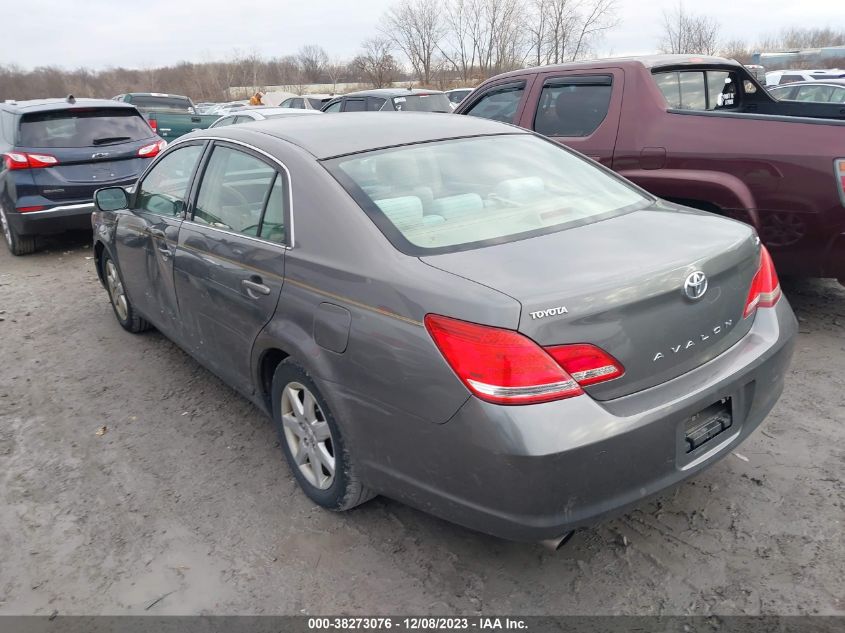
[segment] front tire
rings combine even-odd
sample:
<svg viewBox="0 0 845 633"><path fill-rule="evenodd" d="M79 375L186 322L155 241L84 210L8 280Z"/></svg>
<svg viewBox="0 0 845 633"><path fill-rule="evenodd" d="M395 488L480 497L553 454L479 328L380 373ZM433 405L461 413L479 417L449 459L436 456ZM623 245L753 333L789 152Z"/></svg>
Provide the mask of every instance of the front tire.
<svg viewBox="0 0 845 633"><path fill-rule="evenodd" d="M333 511L346 511L376 496L363 485L358 476L338 425L325 400L307 371L289 358L280 363L274 374L272 386L273 416L281 444L291 470L298 483L307 496L316 504Z"/></svg>
<svg viewBox="0 0 845 633"><path fill-rule="evenodd" d="M35 236L19 235L9 221L4 208L0 204L0 230L2 230L3 236L8 248L13 255L18 256L32 254L36 248L36 243Z"/></svg>
<svg viewBox="0 0 845 633"><path fill-rule="evenodd" d="M151 328L150 324L136 312L125 292L121 276L116 264L108 254L104 254L102 261L103 276L115 316L122 327L126 330L133 333L139 333Z"/></svg>

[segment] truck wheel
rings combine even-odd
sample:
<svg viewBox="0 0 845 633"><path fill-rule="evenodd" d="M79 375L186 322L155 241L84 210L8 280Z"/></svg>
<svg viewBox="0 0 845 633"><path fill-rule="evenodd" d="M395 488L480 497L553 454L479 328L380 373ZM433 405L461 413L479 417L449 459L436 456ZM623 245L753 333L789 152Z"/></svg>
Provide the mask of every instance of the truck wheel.
<svg viewBox="0 0 845 633"><path fill-rule="evenodd" d="M293 474L305 494L315 503L327 509L338 511L348 510L376 496L364 486L357 474L338 425L316 385L306 370L289 358L280 363L275 372L272 385L272 409L281 445Z"/></svg>
<svg viewBox="0 0 845 633"><path fill-rule="evenodd" d="M18 256L32 254L35 250L35 236L23 236L18 234L7 218L5 210L0 204L0 224L6 244L12 254Z"/></svg>
<svg viewBox="0 0 845 633"><path fill-rule="evenodd" d="M150 323L138 315L125 292L120 274L116 265L109 255L104 253L102 263L103 276L114 313L121 326L126 330L133 333L139 333L151 328Z"/></svg>

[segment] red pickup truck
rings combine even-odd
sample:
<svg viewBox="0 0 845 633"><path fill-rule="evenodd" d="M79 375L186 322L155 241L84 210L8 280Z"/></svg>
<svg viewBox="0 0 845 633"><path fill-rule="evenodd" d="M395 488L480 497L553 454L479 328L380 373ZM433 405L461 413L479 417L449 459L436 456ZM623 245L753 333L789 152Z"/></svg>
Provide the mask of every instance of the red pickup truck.
<svg viewBox="0 0 845 633"><path fill-rule="evenodd" d="M518 70L489 79L464 100L455 112L508 122L531 129L584 154L610 168L659 197L736 218L754 225L784 274L808 277L835 277L845 284L845 121L833 119L845 113L840 104L809 104L776 101L741 64L725 59L670 55L600 60Z"/></svg>

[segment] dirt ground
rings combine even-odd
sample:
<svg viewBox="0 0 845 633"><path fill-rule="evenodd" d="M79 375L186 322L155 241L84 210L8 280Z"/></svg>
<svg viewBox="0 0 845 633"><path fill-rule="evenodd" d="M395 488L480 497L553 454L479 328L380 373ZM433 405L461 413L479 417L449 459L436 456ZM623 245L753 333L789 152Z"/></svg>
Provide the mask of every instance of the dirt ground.
<svg viewBox="0 0 845 633"><path fill-rule="evenodd" d="M577 533L561 551L498 540L450 524L389 500L379 498L343 516L316 509L299 491L283 460L271 422L156 331L135 337L121 330L99 285L84 235L53 240L36 255L17 259L0 247L0 614L328 614L845 614L845 487L845 289L830 281L794 281L783 285L800 319L801 333L785 393L766 423L738 450L695 479L624 517Z"/></svg>

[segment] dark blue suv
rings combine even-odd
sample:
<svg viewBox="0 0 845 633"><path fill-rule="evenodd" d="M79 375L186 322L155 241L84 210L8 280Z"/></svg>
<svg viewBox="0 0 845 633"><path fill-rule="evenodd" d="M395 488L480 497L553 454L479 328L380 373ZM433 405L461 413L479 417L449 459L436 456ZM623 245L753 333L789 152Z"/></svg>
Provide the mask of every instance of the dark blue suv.
<svg viewBox="0 0 845 633"><path fill-rule="evenodd" d="M49 99L0 103L0 227L10 251L16 255L30 254L35 250L37 236L90 227L94 190L107 185L131 185L167 143L156 135L134 106L109 100L77 99L70 96L65 99Z"/></svg>

